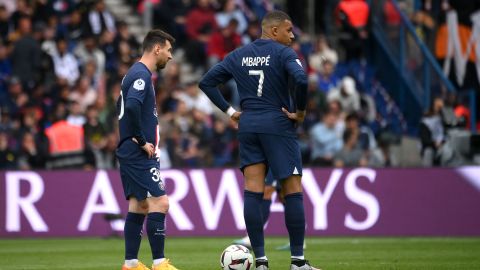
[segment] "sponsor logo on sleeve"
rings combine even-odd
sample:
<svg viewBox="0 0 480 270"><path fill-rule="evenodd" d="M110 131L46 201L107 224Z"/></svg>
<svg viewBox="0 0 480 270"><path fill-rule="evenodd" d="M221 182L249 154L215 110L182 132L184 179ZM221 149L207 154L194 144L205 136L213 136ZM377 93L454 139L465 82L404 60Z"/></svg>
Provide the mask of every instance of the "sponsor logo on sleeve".
<svg viewBox="0 0 480 270"><path fill-rule="evenodd" d="M134 82L133 87L133 88L139 91L144 90L145 88L145 81L142 79L138 79Z"/></svg>

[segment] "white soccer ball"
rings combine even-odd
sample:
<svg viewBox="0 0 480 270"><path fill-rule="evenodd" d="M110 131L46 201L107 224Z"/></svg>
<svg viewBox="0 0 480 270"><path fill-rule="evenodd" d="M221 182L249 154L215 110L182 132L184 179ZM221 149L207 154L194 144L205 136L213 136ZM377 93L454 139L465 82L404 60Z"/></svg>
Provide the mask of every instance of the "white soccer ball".
<svg viewBox="0 0 480 270"><path fill-rule="evenodd" d="M241 245L230 245L222 252L220 260L221 269L226 270L249 270L254 268L253 263L253 257L248 248Z"/></svg>

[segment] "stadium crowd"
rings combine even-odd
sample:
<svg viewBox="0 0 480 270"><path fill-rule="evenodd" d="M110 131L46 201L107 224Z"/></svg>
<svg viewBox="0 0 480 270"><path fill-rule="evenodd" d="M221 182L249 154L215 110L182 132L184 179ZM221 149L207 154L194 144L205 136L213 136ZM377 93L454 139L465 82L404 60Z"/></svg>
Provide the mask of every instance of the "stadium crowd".
<svg viewBox="0 0 480 270"><path fill-rule="evenodd" d="M115 151L118 140L116 105L122 79L130 65L139 59L142 44L130 33L127 23L113 16L102 1L76 0L29 0L0 1L0 169L48 169L61 168L108 169L117 167ZM198 87L198 81L205 71L231 51L258 38L261 31L258 18L276 6L270 1L207 0L185 1L163 0L153 2L153 25L169 32L177 39L174 59L162 73L154 74L161 129L160 133L161 167L210 167L237 166L238 146L234 124L208 100ZM363 50L368 34L368 6L363 0L353 12L357 14L354 20L350 17L349 0L327 1L336 11L335 22L340 32L339 43L346 53L341 55L329 45L328 36L321 35L310 38L299 26L295 30L297 39L293 46L309 75L309 98L307 119L299 129L299 135L304 163L308 165L345 167L364 166L399 166L398 157L391 150L391 143L398 143L400 130L392 128L386 115L392 114L402 123L401 114L388 96L380 90L361 89L357 76L353 77L339 65L340 58L354 64L357 70L368 72L364 59ZM221 90L230 102L239 109L239 102L234 83L229 81ZM388 113L378 113L375 95L383 96ZM141 14L144 10L144 1L127 1ZM292 18L302 18L293 12ZM332 31L324 28L325 34Z"/></svg>

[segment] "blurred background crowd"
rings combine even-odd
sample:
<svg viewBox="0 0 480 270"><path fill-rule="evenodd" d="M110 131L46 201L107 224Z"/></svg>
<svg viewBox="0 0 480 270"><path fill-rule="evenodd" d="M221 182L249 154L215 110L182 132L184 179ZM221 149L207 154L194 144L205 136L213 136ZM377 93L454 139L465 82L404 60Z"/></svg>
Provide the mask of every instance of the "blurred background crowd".
<svg viewBox="0 0 480 270"><path fill-rule="evenodd" d="M478 111L471 111L472 95L465 95L463 89L479 91L475 45L469 52L473 55L464 59L455 50L460 46L465 51L471 35L478 34L470 16L480 9L479 1L473 0L412 0L406 1L322 0L318 1L300 0L271 1L267 0L97 0L0 0L0 169L53 169L60 168L107 169L116 168L115 150L118 140L116 104L122 78L141 54L141 43L144 33L151 27L164 29L176 38L174 58L163 71L154 75L161 130L161 167L221 167L238 165L238 143L233 123L211 103L198 87L198 81L208 68L224 58L229 52L258 38L261 34L260 19L271 9L282 9L292 17L296 39L293 46L309 75L309 97L307 119L298 130L304 164L308 166L350 167L361 166L387 167L394 166L453 166L478 163L478 140L472 118ZM371 50L372 17L380 18L393 40L401 34L402 15L399 9L404 13L428 48L434 55L458 91L448 91L443 87L434 90L421 117L412 125L406 112L378 75L379 68L370 60L379 56ZM235 82L231 81L221 87L222 93L234 107L240 108ZM450 10L458 11L457 26L460 38L451 40L447 34L452 21L447 18ZM419 52L407 51L405 66L414 65ZM446 69L444 63L452 59L453 67Z"/></svg>

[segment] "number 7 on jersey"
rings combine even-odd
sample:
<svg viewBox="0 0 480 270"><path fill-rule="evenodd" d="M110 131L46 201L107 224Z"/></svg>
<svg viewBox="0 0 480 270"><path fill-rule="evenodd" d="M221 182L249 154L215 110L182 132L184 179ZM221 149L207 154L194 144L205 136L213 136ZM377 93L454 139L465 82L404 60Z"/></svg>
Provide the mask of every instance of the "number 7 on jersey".
<svg viewBox="0 0 480 270"><path fill-rule="evenodd" d="M260 76L259 79L257 92L257 96L260 97L262 96L263 90L264 74L263 70L249 70L249 75L256 76Z"/></svg>

